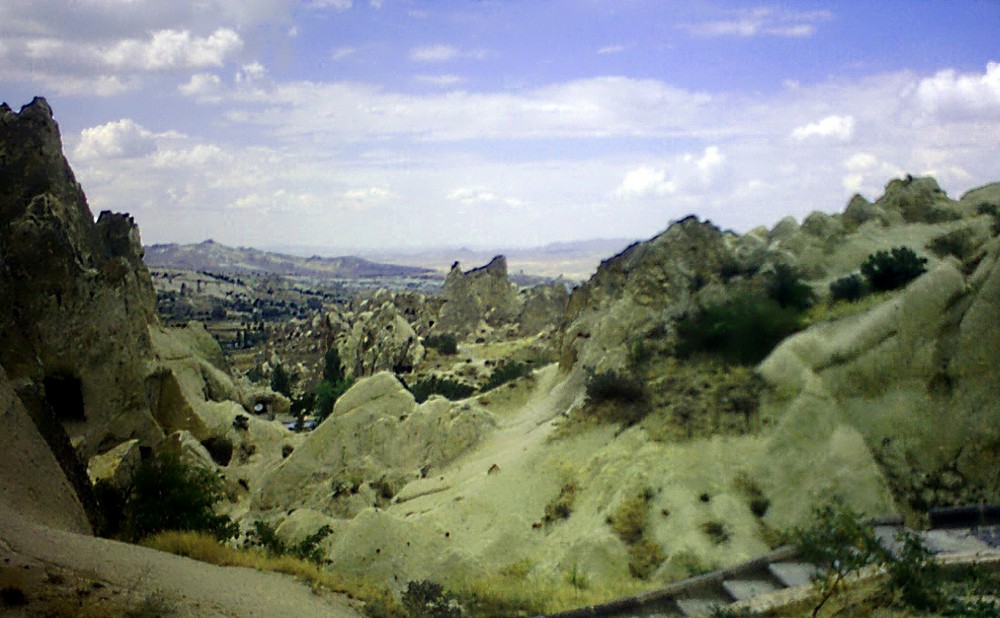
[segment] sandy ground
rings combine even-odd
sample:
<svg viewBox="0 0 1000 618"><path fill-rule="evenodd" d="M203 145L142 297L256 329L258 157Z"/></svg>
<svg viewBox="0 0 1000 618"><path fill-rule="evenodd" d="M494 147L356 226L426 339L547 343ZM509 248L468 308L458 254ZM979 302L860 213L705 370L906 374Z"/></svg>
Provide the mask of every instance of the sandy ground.
<svg viewBox="0 0 1000 618"><path fill-rule="evenodd" d="M293 616L307 618L354 618L362 615L345 597L328 593L314 593L309 587L286 575L259 572L252 569L216 566L146 548L46 527L32 523L0 506L0 588L15 587L25 592L25 604L16 606L0 604L0 614L14 616L37 616L61 608L55 615L72 616L89 615L80 607L89 607L92 615L110 615L146 603L153 607L147 615L163 615L219 618Z"/></svg>

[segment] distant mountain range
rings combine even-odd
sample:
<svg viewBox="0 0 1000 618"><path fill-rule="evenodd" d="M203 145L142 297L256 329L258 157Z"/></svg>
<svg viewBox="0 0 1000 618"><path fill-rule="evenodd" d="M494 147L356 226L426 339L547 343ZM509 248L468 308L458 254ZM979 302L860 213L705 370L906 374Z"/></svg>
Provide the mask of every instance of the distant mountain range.
<svg viewBox="0 0 1000 618"><path fill-rule="evenodd" d="M243 247L234 248L210 240L195 244L156 244L145 247L144 260L148 267L172 268L199 271L252 274L272 274L330 279L355 279L393 277L440 278L440 273L424 267L380 263L353 256L335 257L303 257Z"/></svg>

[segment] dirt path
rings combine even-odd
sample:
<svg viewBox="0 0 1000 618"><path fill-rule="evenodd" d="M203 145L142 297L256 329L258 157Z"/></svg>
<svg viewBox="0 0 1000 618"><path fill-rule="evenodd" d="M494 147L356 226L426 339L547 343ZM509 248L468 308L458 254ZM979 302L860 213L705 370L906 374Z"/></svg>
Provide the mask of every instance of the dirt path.
<svg viewBox="0 0 1000 618"><path fill-rule="evenodd" d="M93 592L95 606L121 608L153 600L161 607L170 608L170 617L264 618L287 616L310 618L356 618L362 616L343 596L326 593L319 594L289 576L233 567L220 567L137 546L36 525L4 509L0 514L0 585L20 587L26 594L26 604L16 607L0 608L7 615L37 616L33 602L59 603L67 607L65 616L87 615L72 608ZM68 588L75 599L53 599L59 587Z"/></svg>

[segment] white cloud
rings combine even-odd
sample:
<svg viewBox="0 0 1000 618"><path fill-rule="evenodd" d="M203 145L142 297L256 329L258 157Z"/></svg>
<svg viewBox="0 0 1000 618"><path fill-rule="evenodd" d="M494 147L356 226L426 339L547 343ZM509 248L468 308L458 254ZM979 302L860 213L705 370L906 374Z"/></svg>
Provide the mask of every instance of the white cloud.
<svg viewBox="0 0 1000 618"><path fill-rule="evenodd" d="M384 5L384 0L370 0L369 4L373 8L377 9L381 9Z"/></svg>
<svg viewBox="0 0 1000 618"><path fill-rule="evenodd" d="M410 53L410 59L419 62L443 62L452 60L456 58L460 55L460 49L450 45L438 44L440 45L423 46L412 49Z"/></svg>
<svg viewBox="0 0 1000 618"><path fill-rule="evenodd" d="M603 55L617 54L621 53L625 51L625 46L618 44L614 45L610 45L602 47L598 49L597 53Z"/></svg>
<svg viewBox="0 0 1000 618"><path fill-rule="evenodd" d="M44 82L47 88L62 95L68 95L110 97L138 88L138 81L132 78L123 78L112 75L99 75L99 76L87 78L71 76L40 76L40 80Z"/></svg>
<svg viewBox="0 0 1000 618"><path fill-rule="evenodd" d="M148 40L129 39L120 41L106 49L98 50L102 62L107 66L126 69L153 70L163 70L183 68L203 68L211 66L221 66L226 58L243 47L243 41L235 31L227 28L219 28L212 35L203 38L193 37L189 30L163 30L153 33Z"/></svg>
<svg viewBox="0 0 1000 618"><path fill-rule="evenodd" d="M209 144L198 144L190 148L183 149L160 150L155 154L154 165L158 168L167 168L180 169L192 167L201 167L211 164L215 164L227 158L220 146Z"/></svg>
<svg viewBox="0 0 1000 618"><path fill-rule="evenodd" d="M1000 63L989 62L984 74L959 74L951 69L941 71L931 77L920 80L916 90L916 97L921 107L927 112L944 115L953 114L960 116L990 114L995 115L1000 114Z"/></svg>
<svg viewBox="0 0 1000 618"><path fill-rule="evenodd" d="M644 166L628 172L615 192L615 196L620 198L641 197L656 195L660 196L675 192L677 188L676 182L666 180L666 171Z"/></svg>
<svg viewBox="0 0 1000 618"><path fill-rule="evenodd" d="M394 196L394 192L382 187L374 186L363 188L349 190L344 193L344 197L349 200L357 202L367 202L385 199Z"/></svg>
<svg viewBox="0 0 1000 618"><path fill-rule="evenodd" d="M186 96L197 98L202 101L217 102L221 99L220 94L222 90L221 79L217 75L209 73L198 73L191 76L188 82L178 86L178 90Z"/></svg>
<svg viewBox="0 0 1000 618"><path fill-rule="evenodd" d="M463 79L456 75L446 74L444 75L418 75L414 78L420 82L442 87L453 86L463 81Z"/></svg>
<svg viewBox="0 0 1000 618"><path fill-rule="evenodd" d="M707 179L715 169L719 167L724 163L725 159L717 146L708 146L705 150L702 156L695 163L697 168L701 173L703 177Z"/></svg>
<svg viewBox="0 0 1000 618"><path fill-rule="evenodd" d="M844 167L853 171L861 171L868 170L874 167L878 164L878 159L872 154L865 152L860 152L853 155L844 161Z"/></svg>
<svg viewBox="0 0 1000 618"><path fill-rule="evenodd" d="M806 140L814 137L821 138L832 138L845 141L850 139L854 134L855 120L851 115L842 116L838 115L830 115L817 122L795 128L791 133L791 137L796 140Z"/></svg>
<svg viewBox="0 0 1000 618"><path fill-rule="evenodd" d="M345 11L351 9L353 5L352 0L309 0L307 3L308 8L319 9L331 8L337 11Z"/></svg>
<svg viewBox="0 0 1000 618"><path fill-rule="evenodd" d="M84 159L105 158L137 158L151 153L156 150L154 134L137 124L132 120L127 118L82 130L80 141L74 151L76 156Z"/></svg>
<svg viewBox="0 0 1000 618"><path fill-rule="evenodd" d="M256 192L243 195L229 204L230 209L253 211L259 214L284 213L306 214L312 212L324 203L313 194L304 192L291 192L284 189L278 189L270 192Z"/></svg>
<svg viewBox="0 0 1000 618"><path fill-rule="evenodd" d="M817 24L833 19L833 14L828 11L799 12L793 11L782 11L771 8L758 8L749 10L735 10L729 18L681 25L693 35L706 37L729 36L747 37L766 36L801 38L812 36L816 32Z"/></svg>
<svg viewBox="0 0 1000 618"><path fill-rule="evenodd" d="M447 194L446 199L466 205L483 205L500 204L515 208L523 205L525 201L515 198L500 196L493 192L481 187L461 187L453 190Z"/></svg>
<svg viewBox="0 0 1000 618"><path fill-rule="evenodd" d="M356 48L352 47L341 47L331 51L330 56L331 60L338 61L344 59L356 53Z"/></svg>

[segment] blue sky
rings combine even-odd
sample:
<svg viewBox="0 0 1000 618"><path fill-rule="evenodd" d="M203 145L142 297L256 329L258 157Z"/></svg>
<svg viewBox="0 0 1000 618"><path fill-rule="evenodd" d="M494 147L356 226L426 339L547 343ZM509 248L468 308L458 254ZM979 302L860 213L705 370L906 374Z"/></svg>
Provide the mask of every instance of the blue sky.
<svg viewBox="0 0 1000 618"><path fill-rule="evenodd" d="M329 247L331 251L439 246L508 247L599 237L647 238L690 212L739 231L817 210L838 212L855 191L874 199L890 177L932 173L952 196L1000 178L1000 3L991 1L831 2L747 2L608 0L502 1L294 0L11 0L0 5L0 97L16 108L37 94L48 97L62 129L65 149L94 209L132 212L147 242L195 242L209 238L235 245Z"/></svg>

